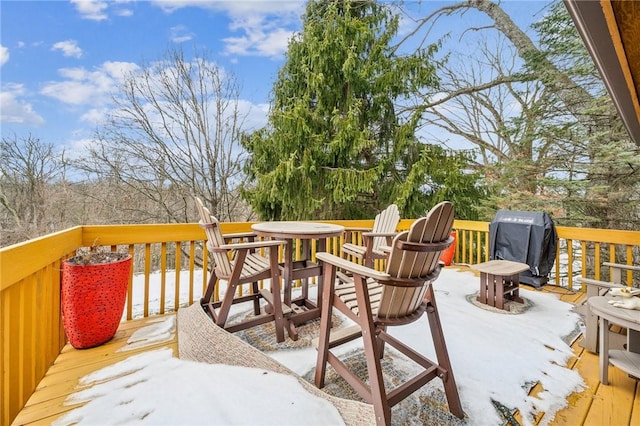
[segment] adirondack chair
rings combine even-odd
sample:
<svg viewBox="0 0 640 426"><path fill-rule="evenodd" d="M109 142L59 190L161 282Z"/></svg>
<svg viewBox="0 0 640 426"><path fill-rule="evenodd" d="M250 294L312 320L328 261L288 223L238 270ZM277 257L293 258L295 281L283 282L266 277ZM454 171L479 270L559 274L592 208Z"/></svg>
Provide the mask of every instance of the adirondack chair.
<svg viewBox="0 0 640 426"><path fill-rule="evenodd" d="M450 412L460 418L464 417L441 326L434 293L431 284L438 277L440 270L439 255L454 241L450 235L454 212L452 202L442 202L434 207L426 216L415 221L410 230L399 233L393 240L385 272L380 272L327 253L317 253L317 259L322 260L325 270L324 290L315 378L316 387L323 388L327 362L353 387L364 400L373 404L377 425L389 425L391 421L391 408L436 377L442 378ZM420 318L426 311L437 356L436 363L387 333L387 327L408 324ZM385 344L389 344L424 368L422 372L389 392L385 388L381 363ZM368 386L339 359L332 349L359 337L363 337L368 373ZM333 306L355 322L355 326L331 330L331 315ZM351 272L353 280L348 282L335 281L338 268Z"/></svg>
<svg viewBox="0 0 640 426"><path fill-rule="evenodd" d="M360 259L365 266L372 267L375 259L386 259L387 254L382 247L391 245L392 238L396 235L396 228L400 220L400 216L398 208L395 204L391 204L384 210L375 217L374 224L372 229L367 229L347 228L345 236L346 241L342 247L343 256L347 258L350 256ZM351 242L351 238L352 232L358 230L362 231L363 245L359 245Z"/></svg>
<svg viewBox="0 0 640 426"><path fill-rule="evenodd" d="M584 337L580 345L591 352L598 353L599 325L598 317L590 309L586 302L590 297L606 295L611 289L622 288L626 287L623 283L622 274L627 271L640 272L640 266L629 265L609 262L603 262L603 266L611 268L610 282L592 279L584 277L576 277L576 281L586 286L586 292L587 296L582 303L576 306L575 310L583 315L585 323L585 330ZM632 344L640 352L640 332L633 330L628 330L626 336L616 332L609 331L609 347L612 349L621 349Z"/></svg>
<svg viewBox="0 0 640 426"><path fill-rule="evenodd" d="M272 321L275 321L276 337L278 342L285 341L284 332L291 309L282 304L280 292L280 272L277 257L278 247L285 242L277 240L244 242L227 244L226 240L240 234L223 236L218 221L203 204L200 198L195 197L195 203L201 219L200 224L207 236L207 247L215 260L201 304L217 325L232 333ZM228 323L229 313L232 305L249 301L253 302L254 316L238 322ZM225 280L227 284L222 301L213 301L216 288L221 280ZM238 286L251 283L251 293L238 297ZM258 280L270 279L270 289L258 289ZM268 257L263 256L257 251L265 247L269 253ZM263 311L260 306L260 300L266 301L267 305Z"/></svg>

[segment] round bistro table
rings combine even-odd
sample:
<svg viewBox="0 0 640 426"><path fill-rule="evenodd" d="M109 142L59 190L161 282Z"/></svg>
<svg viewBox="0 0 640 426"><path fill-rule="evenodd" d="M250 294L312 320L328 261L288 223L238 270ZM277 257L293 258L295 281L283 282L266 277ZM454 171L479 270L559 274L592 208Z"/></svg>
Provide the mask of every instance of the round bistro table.
<svg viewBox="0 0 640 426"><path fill-rule="evenodd" d="M320 309L322 302L322 265L311 260L311 241L316 239L318 244L317 252L326 251L326 239L341 236L346 228L340 225L325 223L298 221L274 221L252 224L252 230L259 236L280 239L286 241L282 272L284 284L284 304L294 310L289 318L289 333L291 338L296 340L298 336L296 331L295 326L320 316ZM318 276L318 283L317 302L310 300L308 291L309 277ZM302 280L302 295L292 301L292 283L298 279ZM302 247L301 251L303 258L295 261L293 259L294 240L300 240Z"/></svg>

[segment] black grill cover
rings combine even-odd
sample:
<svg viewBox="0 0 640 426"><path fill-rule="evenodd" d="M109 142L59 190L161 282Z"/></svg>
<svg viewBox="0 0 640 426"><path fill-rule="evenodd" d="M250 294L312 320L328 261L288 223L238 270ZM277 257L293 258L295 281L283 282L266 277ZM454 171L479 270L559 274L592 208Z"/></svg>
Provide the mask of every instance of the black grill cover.
<svg viewBox="0 0 640 426"><path fill-rule="evenodd" d="M554 224L549 215L543 212L515 211L499 210L493 220L489 225L490 243L490 259L510 260L528 264L530 269L520 274L520 282L539 287L547 283L549 273L554 265L557 243L557 235Z"/></svg>

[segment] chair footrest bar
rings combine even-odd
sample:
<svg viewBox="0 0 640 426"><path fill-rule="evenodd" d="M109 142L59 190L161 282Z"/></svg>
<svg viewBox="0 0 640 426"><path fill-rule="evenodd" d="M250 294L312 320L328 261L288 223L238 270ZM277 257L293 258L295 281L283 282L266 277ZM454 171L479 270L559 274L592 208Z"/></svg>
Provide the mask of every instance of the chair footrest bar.
<svg viewBox="0 0 640 426"><path fill-rule="evenodd" d="M260 289L260 291L259 291L261 295L269 304L273 306L274 298L273 299L273 294L267 289ZM282 304L282 311L285 316L293 312L292 308L283 303Z"/></svg>
<svg viewBox="0 0 640 426"><path fill-rule="evenodd" d="M357 325L348 327L334 330L331 331L329 339L329 348L336 347L360 337L361 337L362 333L360 327ZM313 344L316 348L318 347L319 339L315 337L312 341L312 346Z"/></svg>

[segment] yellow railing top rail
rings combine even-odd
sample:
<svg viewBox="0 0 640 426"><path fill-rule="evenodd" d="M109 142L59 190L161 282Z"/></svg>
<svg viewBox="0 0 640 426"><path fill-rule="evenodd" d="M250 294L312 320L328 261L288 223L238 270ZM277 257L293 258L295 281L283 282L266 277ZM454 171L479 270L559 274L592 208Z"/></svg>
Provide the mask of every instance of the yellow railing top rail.
<svg viewBox="0 0 640 426"><path fill-rule="evenodd" d="M559 238L563 239L587 241L598 243L618 244L629 245L640 245L640 231L622 230L616 230L593 228L555 227Z"/></svg>
<svg viewBox="0 0 640 426"><path fill-rule="evenodd" d="M48 265L74 252L77 248L82 247L82 237L83 231L82 227L76 227L47 235L0 249L0 291L4 290L16 282L28 276L41 269L44 265Z"/></svg>

